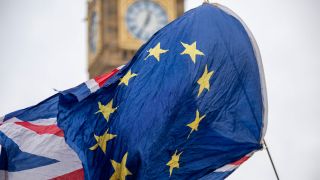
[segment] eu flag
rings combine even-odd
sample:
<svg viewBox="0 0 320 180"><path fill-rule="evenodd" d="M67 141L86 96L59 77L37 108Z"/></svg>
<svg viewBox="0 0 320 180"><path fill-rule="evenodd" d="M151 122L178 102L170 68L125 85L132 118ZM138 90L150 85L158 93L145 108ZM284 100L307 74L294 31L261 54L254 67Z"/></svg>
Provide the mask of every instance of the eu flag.
<svg viewBox="0 0 320 180"><path fill-rule="evenodd" d="M266 102L264 78L259 51L251 34L247 28L237 16L225 7L205 3L199 7L189 11L156 33L146 44L141 47L129 63L108 81L101 89L82 100L78 99L71 94L66 93L60 95L59 105L58 124L64 131L67 143L74 149L81 159L87 179L224 179L257 150L262 148L261 144L266 127Z"/></svg>

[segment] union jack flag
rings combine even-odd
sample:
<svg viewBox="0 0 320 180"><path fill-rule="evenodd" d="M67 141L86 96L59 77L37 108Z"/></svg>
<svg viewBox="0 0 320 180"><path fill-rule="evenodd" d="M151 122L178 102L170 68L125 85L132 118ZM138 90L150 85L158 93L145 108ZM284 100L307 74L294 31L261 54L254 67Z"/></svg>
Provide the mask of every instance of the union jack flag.
<svg viewBox="0 0 320 180"><path fill-rule="evenodd" d="M58 102L59 96L56 94L34 106L11 113L5 116L0 119L0 179L54 179L58 180L69 179L84 179L82 163L76 153L66 144L63 131L57 125ZM118 72L121 66L111 72L87 81L73 88L60 93L73 93L79 100L84 98L96 91L111 77Z"/></svg>

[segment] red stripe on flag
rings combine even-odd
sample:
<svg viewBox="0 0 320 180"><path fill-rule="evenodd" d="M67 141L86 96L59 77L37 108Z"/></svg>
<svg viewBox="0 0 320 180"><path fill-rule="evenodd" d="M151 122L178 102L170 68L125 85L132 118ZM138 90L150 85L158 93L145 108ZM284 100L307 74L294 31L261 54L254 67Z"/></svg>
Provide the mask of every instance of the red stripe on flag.
<svg viewBox="0 0 320 180"><path fill-rule="evenodd" d="M63 137L64 135L63 131L55 125L36 125L29 122L15 122L15 124L22 126L35 132L40 135L45 134L52 134L58 136Z"/></svg>
<svg viewBox="0 0 320 180"><path fill-rule="evenodd" d="M231 165L235 165L238 166L242 164L244 162L250 158L250 156L245 156L240 159L232 163L231 164Z"/></svg>
<svg viewBox="0 0 320 180"><path fill-rule="evenodd" d="M94 78L94 79L99 85L99 87L102 87L106 81L119 71L118 69L114 69L112 72L104 74L100 76Z"/></svg>
<svg viewBox="0 0 320 180"><path fill-rule="evenodd" d="M65 174L61 176L56 177L50 180L83 180L84 178L84 173L83 169L78 169L78 170Z"/></svg>

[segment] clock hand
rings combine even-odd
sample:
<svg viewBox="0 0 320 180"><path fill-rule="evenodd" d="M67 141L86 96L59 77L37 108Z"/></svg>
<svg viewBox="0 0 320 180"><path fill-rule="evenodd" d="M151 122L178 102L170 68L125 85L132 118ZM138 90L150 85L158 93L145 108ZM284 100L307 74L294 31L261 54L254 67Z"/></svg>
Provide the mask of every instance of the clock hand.
<svg viewBox="0 0 320 180"><path fill-rule="evenodd" d="M147 12L147 16L144 22L144 26L148 25L150 21L151 17L151 13L148 9Z"/></svg>
<svg viewBox="0 0 320 180"><path fill-rule="evenodd" d="M145 28L150 22L151 16L151 11L147 10L146 19L145 17L144 22L142 26L139 30L137 34L138 37L141 38L143 38L141 36L142 32Z"/></svg>

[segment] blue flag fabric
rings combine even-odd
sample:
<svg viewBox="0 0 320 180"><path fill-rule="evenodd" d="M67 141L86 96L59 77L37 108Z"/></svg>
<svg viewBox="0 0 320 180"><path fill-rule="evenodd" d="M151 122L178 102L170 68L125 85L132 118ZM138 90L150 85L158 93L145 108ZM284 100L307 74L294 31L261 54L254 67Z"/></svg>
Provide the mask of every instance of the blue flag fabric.
<svg viewBox="0 0 320 180"><path fill-rule="evenodd" d="M266 128L266 104L263 74L258 50L251 35L241 21L230 11L219 5L204 4L199 7L189 11L156 33L146 44L141 47L131 61L120 71L115 75L100 89L81 101L71 94L60 95L58 121L58 126L64 130L66 141L78 154L83 164L86 179L208 179L224 179L238 166L256 151L262 148L261 142Z"/></svg>

